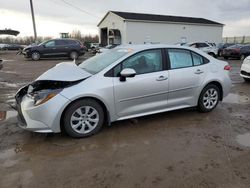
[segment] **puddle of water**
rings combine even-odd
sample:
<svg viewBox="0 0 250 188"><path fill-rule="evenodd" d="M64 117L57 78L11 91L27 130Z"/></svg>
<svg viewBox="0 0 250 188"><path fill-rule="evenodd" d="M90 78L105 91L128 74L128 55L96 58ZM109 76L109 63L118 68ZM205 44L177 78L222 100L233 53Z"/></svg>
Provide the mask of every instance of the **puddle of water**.
<svg viewBox="0 0 250 188"><path fill-rule="evenodd" d="M2 85L6 87L19 87L18 84L5 82L0 82L0 85Z"/></svg>
<svg viewBox="0 0 250 188"><path fill-rule="evenodd" d="M22 86L28 84L26 83L11 83L4 81L0 81L0 86L3 87L7 87L18 88Z"/></svg>
<svg viewBox="0 0 250 188"><path fill-rule="evenodd" d="M8 99L14 98L15 96L15 94L4 94L4 96Z"/></svg>
<svg viewBox="0 0 250 188"><path fill-rule="evenodd" d="M2 152L0 152L0 160L5 160L12 157L16 154L15 149L9 149L7 150L6 150Z"/></svg>
<svg viewBox="0 0 250 188"><path fill-rule="evenodd" d="M15 99L9 99L5 102L8 103L15 103Z"/></svg>
<svg viewBox="0 0 250 188"><path fill-rule="evenodd" d="M32 170L28 169L29 170L21 171L17 170L17 172L9 173L7 175L3 176L2 180L4 180L1 183L2 187L17 187L17 186L17 182L19 186L18 187L27 187L30 183L31 182L34 175L33 174Z"/></svg>
<svg viewBox="0 0 250 188"><path fill-rule="evenodd" d="M241 104L250 103L249 97L245 95L242 95L230 93L228 96L223 99L224 104L225 103L236 104Z"/></svg>
<svg viewBox="0 0 250 188"><path fill-rule="evenodd" d="M20 161L16 160L12 160L8 159L1 164L0 165L1 166L7 168L11 167L15 165Z"/></svg>
<svg viewBox="0 0 250 188"><path fill-rule="evenodd" d="M15 60L4 60L4 59L1 61L6 62L13 62Z"/></svg>
<svg viewBox="0 0 250 188"><path fill-rule="evenodd" d="M6 73L9 74L17 74L17 72L13 71L5 71L1 70L0 72Z"/></svg>
<svg viewBox="0 0 250 188"><path fill-rule="evenodd" d="M241 145L248 147L250 147L250 133L245 133L247 134L239 135L237 136L236 141Z"/></svg>
<svg viewBox="0 0 250 188"><path fill-rule="evenodd" d="M9 118L16 117L18 115L16 111L0 111L0 121L8 120Z"/></svg>

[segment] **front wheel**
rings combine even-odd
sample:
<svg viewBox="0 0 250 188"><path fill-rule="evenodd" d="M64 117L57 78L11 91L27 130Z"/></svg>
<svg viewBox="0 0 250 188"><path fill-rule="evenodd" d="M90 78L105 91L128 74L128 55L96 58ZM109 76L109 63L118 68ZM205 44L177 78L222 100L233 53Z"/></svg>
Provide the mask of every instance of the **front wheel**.
<svg viewBox="0 0 250 188"><path fill-rule="evenodd" d="M78 59L79 55L76 51L72 51L69 56L71 57L69 58L73 60Z"/></svg>
<svg viewBox="0 0 250 188"><path fill-rule="evenodd" d="M241 59L242 61L245 59L245 55L242 54L240 57L240 61Z"/></svg>
<svg viewBox="0 0 250 188"><path fill-rule="evenodd" d="M202 90L202 91L199 97L198 104L198 110L201 112L209 112L213 110L217 105L219 101L220 94L220 90L219 89L216 85L211 84L207 86Z"/></svg>
<svg viewBox="0 0 250 188"><path fill-rule="evenodd" d="M82 100L76 101L76 102L69 106L69 107L66 111L63 118L63 124L65 131L69 136L77 138L81 138L90 136L95 134L99 132L104 123L104 112L102 107L99 103L94 100L90 99L84 99Z"/></svg>
<svg viewBox="0 0 250 188"><path fill-rule="evenodd" d="M32 52L31 56L32 60L37 61L40 59L40 53L38 52Z"/></svg>

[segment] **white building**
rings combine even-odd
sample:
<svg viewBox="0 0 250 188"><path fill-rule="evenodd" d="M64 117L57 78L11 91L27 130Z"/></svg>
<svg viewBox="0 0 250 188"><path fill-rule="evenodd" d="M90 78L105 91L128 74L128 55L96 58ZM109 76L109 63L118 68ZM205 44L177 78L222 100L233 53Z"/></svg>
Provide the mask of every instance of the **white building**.
<svg viewBox="0 0 250 188"><path fill-rule="evenodd" d="M110 44L128 44L159 43L171 44L187 42L197 42L199 41L204 42L204 41L217 43L222 42L223 24L219 23L209 20L201 18L184 17L174 16L143 14L123 12L109 11L100 22L98 25L99 29L100 37L100 43L104 46Z"/></svg>

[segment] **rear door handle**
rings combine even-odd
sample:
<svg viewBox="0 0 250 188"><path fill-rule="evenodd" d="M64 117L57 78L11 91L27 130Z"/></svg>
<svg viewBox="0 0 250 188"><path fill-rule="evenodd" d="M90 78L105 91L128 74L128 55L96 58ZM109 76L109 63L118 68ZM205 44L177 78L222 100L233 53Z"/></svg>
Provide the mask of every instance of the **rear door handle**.
<svg viewBox="0 0 250 188"><path fill-rule="evenodd" d="M199 69L198 68L195 72L195 74L201 74L205 72Z"/></svg>
<svg viewBox="0 0 250 188"><path fill-rule="evenodd" d="M166 76L162 76L164 75L160 76L155 80L159 81L163 81L168 79L168 77Z"/></svg>

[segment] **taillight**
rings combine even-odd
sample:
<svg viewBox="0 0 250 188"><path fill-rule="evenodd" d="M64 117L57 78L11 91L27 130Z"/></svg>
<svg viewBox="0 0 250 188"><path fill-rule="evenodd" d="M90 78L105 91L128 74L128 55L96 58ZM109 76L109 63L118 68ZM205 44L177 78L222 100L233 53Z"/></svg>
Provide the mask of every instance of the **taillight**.
<svg viewBox="0 0 250 188"><path fill-rule="evenodd" d="M224 68L224 70L229 71L231 70L231 66L230 65L226 65Z"/></svg>

